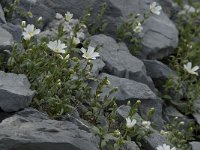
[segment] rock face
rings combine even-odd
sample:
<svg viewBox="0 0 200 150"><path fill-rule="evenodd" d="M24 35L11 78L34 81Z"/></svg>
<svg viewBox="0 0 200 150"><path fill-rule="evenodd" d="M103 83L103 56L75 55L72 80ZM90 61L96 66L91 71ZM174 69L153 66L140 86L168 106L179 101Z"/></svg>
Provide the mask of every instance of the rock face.
<svg viewBox="0 0 200 150"><path fill-rule="evenodd" d="M6 23L6 22L3 10L1 4L0 5L0 23Z"/></svg>
<svg viewBox="0 0 200 150"><path fill-rule="evenodd" d="M166 80L170 78L171 77L172 77L176 76L175 72L174 72L167 66L161 62L156 60L143 60L144 63L147 71L147 75L150 76L153 80L157 88L161 89L164 83L165 85Z"/></svg>
<svg viewBox="0 0 200 150"><path fill-rule="evenodd" d="M22 33L22 29L20 25L16 25L9 23L5 24L3 24L2 27L3 28L8 31L8 32L12 34L13 38L16 42L20 42L21 41Z"/></svg>
<svg viewBox="0 0 200 150"><path fill-rule="evenodd" d="M149 150L158 150L155 148L159 145L162 145L168 143L167 139L162 136L156 131L153 133L149 135L151 136L148 136L143 139L143 146L147 148Z"/></svg>
<svg viewBox="0 0 200 150"><path fill-rule="evenodd" d="M106 66L105 67L106 72L113 75L123 78L125 78L133 80L146 84L153 90L155 90L154 84L153 83L150 77L147 76L145 67L142 61L135 57L130 54L128 49L125 44L120 43L119 45L113 38L112 38L102 34L98 35L96 35L91 37L91 45L94 46L100 45L101 47L99 51L100 55Z"/></svg>
<svg viewBox="0 0 200 150"><path fill-rule="evenodd" d="M26 109L23 111L19 112L13 116L4 120L0 124L0 149L3 150L39 150L37 149L44 150L63 150L67 149L72 150L98 150L98 143L97 145L98 140L96 138L93 134L80 129L77 125L67 121L59 121L51 120L44 114L33 109Z"/></svg>
<svg viewBox="0 0 200 150"><path fill-rule="evenodd" d="M5 49L7 49L11 48L11 47L13 40L13 36L7 31L0 26L0 52Z"/></svg>
<svg viewBox="0 0 200 150"><path fill-rule="evenodd" d="M162 130L164 126L164 122L162 112L162 103L157 99L158 100L153 99L155 100L146 101L142 101L141 107L139 109L139 114L144 118L146 118L146 115L151 108L154 108L155 109L155 113L153 114L151 118L151 122L154 123L155 129L161 130L161 128Z"/></svg>
<svg viewBox="0 0 200 150"><path fill-rule="evenodd" d="M111 88L107 89L107 88L104 89L103 94L108 94L109 90L115 87L119 88L117 92L113 94L113 96L114 98L115 96L119 103L123 103L123 104L127 103L127 100L152 100L152 99L156 100L157 98L157 97L147 85L131 80L123 78L121 78L114 76L103 73L101 74L100 75L100 79L102 79L107 76L109 81L111 82Z"/></svg>
<svg viewBox="0 0 200 150"><path fill-rule="evenodd" d="M191 147L192 145L192 150L199 150L200 146L200 142L190 142Z"/></svg>
<svg viewBox="0 0 200 150"><path fill-rule="evenodd" d="M93 8L94 16L96 16L96 14L100 8L101 5L106 2L108 6L104 16L108 23L108 26L106 30L107 33L115 37L116 29L122 22L121 16L124 20L130 13L138 13L142 14L145 12L149 11L149 6L154 0L126 0L126 2L119 0L104 0L100 1L94 0L86 0L82 1L76 0L70 1L72 0L47 0L49 1L44 0L36 1L25 0L21 2L20 8L27 10L31 10L33 12L34 18L38 18L39 16L43 16L44 25L54 18L56 12L65 13L68 11L72 12L76 17L80 17L84 14L84 10L89 7ZM159 16L152 14L149 19L148 18L144 25L144 30L141 35L143 48L140 54L140 58L150 58L152 59L161 58L169 54L177 46L178 42L178 32L174 24L170 21L168 17L165 13L161 12Z"/></svg>
<svg viewBox="0 0 200 150"><path fill-rule="evenodd" d="M19 110L28 107L31 102L34 92L29 89L30 87L29 81L25 75L19 75L11 73L7 73L0 71L0 107L3 111L8 112L18 111Z"/></svg>
<svg viewBox="0 0 200 150"><path fill-rule="evenodd" d="M96 76L98 76L105 66L105 63L100 59L95 59L97 60L92 60L91 62L93 65L93 67L91 72Z"/></svg>

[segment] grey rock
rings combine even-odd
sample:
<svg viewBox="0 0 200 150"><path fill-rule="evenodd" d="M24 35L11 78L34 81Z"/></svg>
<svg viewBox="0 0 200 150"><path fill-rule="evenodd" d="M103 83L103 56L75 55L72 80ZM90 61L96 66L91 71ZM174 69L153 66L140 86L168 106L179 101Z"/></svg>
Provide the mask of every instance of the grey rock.
<svg viewBox="0 0 200 150"><path fill-rule="evenodd" d="M145 22L144 27L144 34L142 42L143 46L142 53L141 51L140 56L141 58L156 59L160 59L172 53L174 48L176 48L178 44L178 31L175 26L168 18L164 13L163 14L162 12L160 16L153 16L151 17Z"/></svg>
<svg viewBox="0 0 200 150"><path fill-rule="evenodd" d="M156 109L155 110L155 112L150 119L150 120L156 129L160 130L163 129L164 125L164 121L162 113L163 113L162 110L162 104L160 100L158 99L153 99L149 101L142 101L141 105L139 109L139 114L140 114L142 118L146 119L148 111L152 108Z"/></svg>
<svg viewBox="0 0 200 150"><path fill-rule="evenodd" d="M156 150L156 147L159 145L161 145L168 142L166 138L161 135L160 135L158 131L153 129L154 128L150 128L150 130L152 133L148 136L146 136L142 137L142 141L141 143L145 150L147 149L150 150ZM121 105L117 110L117 112L118 116L119 116L125 120L125 119L128 115L131 108L130 107L130 106ZM142 122L143 120L140 115L136 113L134 117L135 117L137 121L137 125L141 127L142 128L143 128L142 126Z"/></svg>
<svg viewBox="0 0 200 150"><path fill-rule="evenodd" d="M121 150L140 150L140 149L134 141L128 141L122 146Z"/></svg>
<svg viewBox="0 0 200 150"><path fill-rule="evenodd" d="M93 65L92 71L91 72L96 76L98 76L101 71L102 71L105 66L105 63L100 59L95 59L97 60L92 60L91 62Z"/></svg>
<svg viewBox="0 0 200 150"><path fill-rule="evenodd" d="M171 51L172 52L173 48L177 47L178 41L178 31L175 26L169 19L165 13L161 12L160 16L154 15L150 16L147 20L144 25L144 29L143 34L141 34L143 48L140 54L140 57L145 58L150 58L152 59L161 58L168 55ZM149 11L149 4L153 2L153 0L143 0L145 1L138 0L134 0L134 1L130 0L126 1L126 3L120 0L109 0L110 11L114 12L106 16L110 22L110 26L108 26L108 31L110 31L114 32L115 28L120 22L120 20L118 16L119 14L124 17L125 17L131 13L137 13L141 14L147 11ZM117 13L113 10L115 10L116 8L119 13Z"/></svg>
<svg viewBox="0 0 200 150"><path fill-rule="evenodd" d="M190 142L190 144L192 148L192 150L199 150L200 148L200 142L197 142L193 141L195 142Z"/></svg>
<svg viewBox="0 0 200 150"><path fill-rule="evenodd" d="M1 3L0 6L0 23L6 23L6 21L3 9L2 8Z"/></svg>
<svg viewBox="0 0 200 150"><path fill-rule="evenodd" d="M0 123L0 150L9 150L13 149L18 150L39 150L37 149L44 150L62 150L66 149L73 150L98 150L98 141L94 134L82 130L76 125L70 122L66 121L58 121L49 119L46 115L32 108L28 108L18 113L11 117L4 120Z"/></svg>
<svg viewBox="0 0 200 150"><path fill-rule="evenodd" d="M116 113L117 111L117 115L121 118L123 118L124 121L128 116L131 108L131 107L126 105L122 105L118 107Z"/></svg>
<svg viewBox="0 0 200 150"><path fill-rule="evenodd" d="M10 113L4 112L0 110L0 124L2 121L3 120L13 115L14 114Z"/></svg>
<svg viewBox="0 0 200 150"><path fill-rule="evenodd" d="M180 113L177 109L172 106L169 106L164 109L165 115L167 118L168 116L168 120L171 120L175 118L175 117L182 118L184 117L184 115Z"/></svg>
<svg viewBox="0 0 200 150"><path fill-rule="evenodd" d="M125 120L128 116L131 109L131 107L126 105L122 105L118 107L116 113L117 111L117 114L120 120L119 119L120 122L125 121ZM142 121L144 121L138 113L136 113L135 112L134 117L137 121L137 123L136 124L141 127L143 128L142 125Z"/></svg>
<svg viewBox="0 0 200 150"><path fill-rule="evenodd" d="M172 0L155 0L162 6L163 12L164 12L169 16L167 17L174 19L172 18L176 17L177 14L180 8L179 7L177 3L176 3Z"/></svg>
<svg viewBox="0 0 200 150"><path fill-rule="evenodd" d="M196 100L195 100L193 105L194 107L195 112L196 111L197 112L193 113L193 116L198 124L200 125L200 99Z"/></svg>
<svg viewBox="0 0 200 150"><path fill-rule="evenodd" d="M6 29L11 35L12 33L13 39L17 42L21 42L22 33L22 29L20 25L16 25L9 23L2 25L2 28Z"/></svg>
<svg viewBox="0 0 200 150"><path fill-rule="evenodd" d="M169 143L167 139L159 134L155 129L154 133L150 134L149 136L145 136L142 141L142 145L144 148L145 149L152 150L156 150L156 147L160 145L162 145L168 143Z"/></svg>
<svg viewBox="0 0 200 150"><path fill-rule="evenodd" d="M105 67L106 72L113 75L123 78L125 78L137 81L148 85L151 89L155 91L155 88L153 83L150 77L147 76L145 67L143 62L130 54L128 49L125 44L120 43L119 45L113 38L102 34L99 35L95 35L91 37L91 45L94 46L100 45L101 47L99 50L100 55L106 66Z"/></svg>
<svg viewBox="0 0 200 150"><path fill-rule="evenodd" d="M10 112L17 111L26 107L29 106L32 100L32 98L34 94L34 92L30 90L30 85L28 80L26 76L21 74L17 75L18 74L8 73L7 73L0 71L0 79L1 77L0 84L0 107L3 111L8 112Z"/></svg>
<svg viewBox="0 0 200 150"><path fill-rule="evenodd" d="M147 105L147 102L146 101L142 101L141 106L139 108L139 114L142 116L140 117L137 113L136 117L137 115L137 120L140 120L141 123L143 119L147 120L146 115L148 110L153 107L156 110L150 121L151 121L155 128L160 130L161 129L162 129L164 125L164 121L162 115L162 105L156 101L152 100L151 101L151 105ZM122 105L117 109L117 113L120 117L121 118L125 119L128 115L131 108L128 106ZM141 125L140 123L139 125Z"/></svg>
<svg viewBox="0 0 200 150"><path fill-rule="evenodd" d="M0 26L0 53L2 50L9 49L10 49L13 42L13 36L7 31Z"/></svg>
<svg viewBox="0 0 200 150"><path fill-rule="evenodd" d="M103 95L107 95L108 94L110 89L117 87L118 89L119 90L112 95L112 96L116 98L116 99L119 103L123 103L123 104L127 102L127 100L132 100L130 101L137 100L145 100L149 101L152 100L156 100L157 98L157 97L147 85L131 80L123 78L121 78L111 75L105 73L101 73L99 78L102 79L107 76L109 81L111 82L110 87L108 87L104 88L103 93Z"/></svg>
<svg viewBox="0 0 200 150"><path fill-rule="evenodd" d="M198 124L200 125L200 113L193 113L193 116Z"/></svg>
<svg viewBox="0 0 200 150"><path fill-rule="evenodd" d="M147 71L147 75L151 77L152 78L154 82L156 87L160 89L161 88L162 88L166 81L168 79L172 77L175 77L176 76L175 72L171 70L168 66L159 61L155 60L143 60L144 63Z"/></svg>
<svg viewBox="0 0 200 150"><path fill-rule="evenodd" d="M30 2L30 0L23 0L20 6L27 11L32 10L34 18L37 18L41 15L44 19L44 25L48 23L48 21L52 20L55 15L55 11L63 14L69 11L74 14L75 18L79 17L83 15L86 8L93 8L93 15L96 16L99 9L102 4L106 2L108 6L103 19L107 19L108 25L105 32L106 32L110 35L115 36L116 30L118 26L122 23L121 16L124 20L130 13L136 13L142 14L149 11L149 6L154 0L126 0L126 2L119 0L104 0L100 1L94 0L86 0L82 1L76 0L70 1L72 0L59 0L61 1L53 0L42 0L34 2ZM161 58L167 55L173 51L173 48L177 47L178 41L178 32L175 26L165 13L161 12L160 16L156 15L153 15L148 18L144 25L144 30L141 35L143 47L139 57L146 58ZM95 20L91 21L95 23ZM96 17L91 17L94 18Z"/></svg>

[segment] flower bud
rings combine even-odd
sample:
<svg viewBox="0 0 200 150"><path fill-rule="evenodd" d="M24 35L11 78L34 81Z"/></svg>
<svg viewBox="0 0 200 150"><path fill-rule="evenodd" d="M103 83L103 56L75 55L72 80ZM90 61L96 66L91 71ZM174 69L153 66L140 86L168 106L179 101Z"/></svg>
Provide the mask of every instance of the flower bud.
<svg viewBox="0 0 200 150"><path fill-rule="evenodd" d="M25 28L26 26L26 21L22 21L21 24L22 28Z"/></svg>
<svg viewBox="0 0 200 150"><path fill-rule="evenodd" d="M27 14L30 18L33 18L33 16L32 12L29 11Z"/></svg>
<svg viewBox="0 0 200 150"><path fill-rule="evenodd" d="M43 18L40 16L37 21L41 21Z"/></svg>
<svg viewBox="0 0 200 150"><path fill-rule="evenodd" d="M120 133L119 129L118 129L114 131L114 135L116 136L120 136L121 135L121 131Z"/></svg>

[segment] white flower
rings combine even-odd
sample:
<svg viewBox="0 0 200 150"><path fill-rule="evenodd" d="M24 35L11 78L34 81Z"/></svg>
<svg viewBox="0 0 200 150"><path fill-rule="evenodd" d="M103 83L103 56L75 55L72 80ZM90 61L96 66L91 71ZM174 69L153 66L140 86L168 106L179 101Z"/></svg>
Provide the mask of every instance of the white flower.
<svg viewBox="0 0 200 150"><path fill-rule="evenodd" d="M73 13L72 15L71 13L67 11L67 14L65 14L65 20L69 22L70 22L73 17Z"/></svg>
<svg viewBox="0 0 200 150"><path fill-rule="evenodd" d="M82 48L81 49L82 54L83 53L82 57L86 59L97 59L95 58L100 56L98 52L94 52L95 48L90 46L89 45L87 52L86 49Z"/></svg>
<svg viewBox="0 0 200 150"><path fill-rule="evenodd" d="M142 32L143 28L140 22L138 22L137 25L133 31L137 33L138 33Z"/></svg>
<svg viewBox="0 0 200 150"><path fill-rule="evenodd" d="M197 75L198 77L198 73L196 72L199 68L199 66L196 66L192 67L192 63L190 62L186 63L188 64L184 64L184 67L187 72L191 74Z"/></svg>
<svg viewBox="0 0 200 150"><path fill-rule="evenodd" d="M28 24L26 28L24 28L24 32L21 34L23 35L25 40L28 40L35 35L39 34L40 33L40 29L37 29L33 26L35 25L30 24L32 25Z"/></svg>
<svg viewBox="0 0 200 150"><path fill-rule="evenodd" d="M130 117L127 117L126 120L126 126L127 128L131 128L135 125L137 121L134 119L131 120Z"/></svg>
<svg viewBox="0 0 200 150"><path fill-rule="evenodd" d="M149 129L151 124L151 122L149 121L143 121L142 124L146 129Z"/></svg>
<svg viewBox="0 0 200 150"><path fill-rule="evenodd" d="M160 11L162 10L162 7L155 2L154 1L151 5L150 3L150 10L153 14L160 15Z"/></svg>
<svg viewBox="0 0 200 150"><path fill-rule="evenodd" d="M57 53L65 53L65 50L63 50L67 47L63 42L62 44L60 40L56 40L58 41L52 41L54 42L51 41L46 45L52 50Z"/></svg>
<svg viewBox="0 0 200 150"><path fill-rule="evenodd" d="M163 144L162 146L160 145L155 149L160 150L176 150L176 148L175 147L171 148L170 147L169 145Z"/></svg>
<svg viewBox="0 0 200 150"><path fill-rule="evenodd" d="M63 18L62 14L58 13L57 12L55 18L59 20L63 19Z"/></svg>

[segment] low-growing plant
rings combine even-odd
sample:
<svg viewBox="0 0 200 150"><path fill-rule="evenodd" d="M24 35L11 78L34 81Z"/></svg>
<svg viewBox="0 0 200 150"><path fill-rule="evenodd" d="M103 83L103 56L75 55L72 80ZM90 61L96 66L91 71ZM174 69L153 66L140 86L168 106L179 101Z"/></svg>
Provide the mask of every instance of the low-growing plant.
<svg viewBox="0 0 200 150"><path fill-rule="evenodd" d="M81 40L79 38L79 34L83 35L85 26L81 21L73 20L73 14L67 12L64 17L62 14L56 14L57 23L55 34L48 37L42 37L41 31L35 25L31 24L26 25L25 21L22 22L23 33L22 35L23 39L20 45L14 44L12 52L10 52L8 62L6 67L10 72L26 74L31 84L31 88L35 91L35 95L33 99L32 106L41 111L46 113L53 118L58 119L62 119L62 116L76 109L81 112L81 117L88 121L93 127L95 133L100 137L99 148L102 149L106 148L119 149L128 141L134 140L140 145L141 138L151 133L150 129L151 125L151 121L142 121L140 126L135 123L138 122L136 113L141 102L137 101L131 108L128 117L121 122L120 118L117 113L117 105L115 99L112 94L117 91L117 88L110 88L108 95L103 95L104 88L108 88L110 83L107 77L106 77L101 80L96 77L92 72L92 66L93 68L92 60L99 57L98 46L96 48L91 46L87 39ZM147 120L149 119L152 114L152 109L147 115ZM92 89L90 83L95 83L96 88ZM70 25L72 30L66 30L64 29ZM128 105L130 108L130 101Z"/></svg>
<svg viewBox="0 0 200 150"><path fill-rule="evenodd" d="M154 2L150 4L149 11L148 11L143 14L132 14L132 13L128 15L126 19L121 18L122 22L118 27L117 30L117 34L118 40L123 41L127 43L131 53L134 55L138 53L141 48L141 42L142 40L140 35L139 35L143 30L143 26L142 26L145 22L151 15L152 14L156 15L160 15L160 10L161 12L162 8L158 3Z"/></svg>
<svg viewBox="0 0 200 150"><path fill-rule="evenodd" d="M165 92L166 92L164 97L166 100L166 98L170 100L172 104L173 104L178 107L180 111L184 112L186 114L190 114L196 111L193 106L194 105L194 101L199 99L200 97L200 82L199 77L200 51L200 42L199 38L200 32L199 21L200 21L199 17L198 17L200 13L198 10L199 9L198 5L194 5L196 11L192 13L188 13L186 9L184 14L180 15L178 24L179 34L179 44L175 54L171 55L169 58L169 64L172 69L176 71L177 75L175 78L171 78L166 82L165 87ZM176 95L174 96L171 95Z"/></svg>
<svg viewBox="0 0 200 150"><path fill-rule="evenodd" d="M179 121L178 117L175 117L170 123L165 126L165 131L163 130L161 130L161 134L165 136L172 144L176 146L176 148L180 149L181 150L190 150L191 148L190 144L189 146L189 141L195 140L195 136L194 132L196 128L197 129L194 123L192 123L192 122L186 125L185 126L185 122L181 121Z"/></svg>

